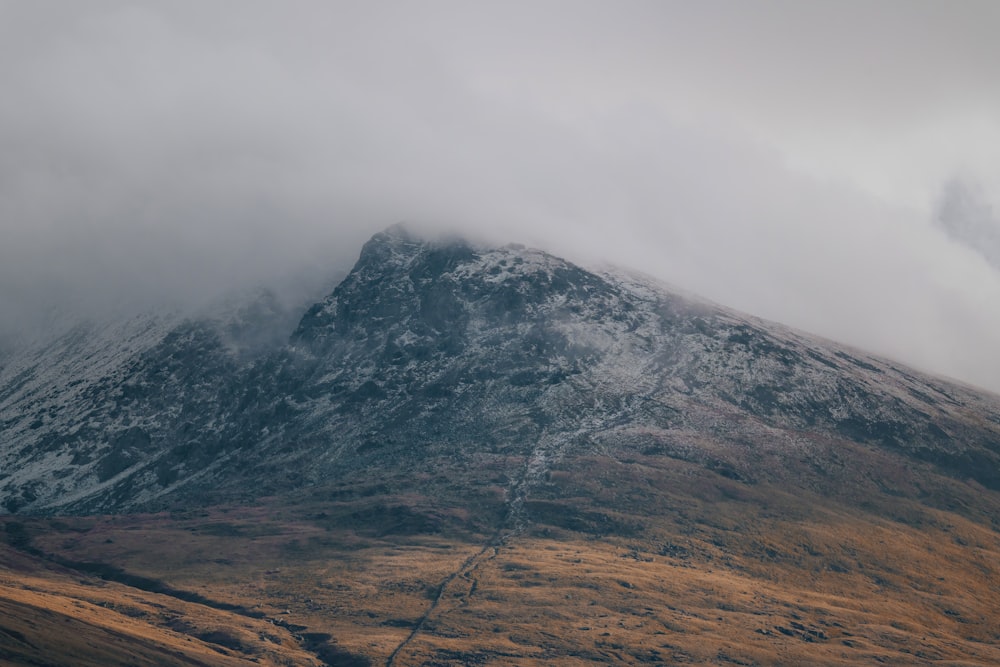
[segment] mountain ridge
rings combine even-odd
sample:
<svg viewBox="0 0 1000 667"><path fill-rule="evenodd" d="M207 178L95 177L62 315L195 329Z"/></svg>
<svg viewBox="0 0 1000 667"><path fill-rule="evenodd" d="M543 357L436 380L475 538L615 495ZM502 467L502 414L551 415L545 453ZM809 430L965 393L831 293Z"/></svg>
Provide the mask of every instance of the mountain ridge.
<svg viewBox="0 0 1000 667"><path fill-rule="evenodd" d="M6 457L0 487L7 510L92 512L156 507L159 499L199 502L227 489L244 498L247 481L270 493L323 483L334 473L349 476L379 462L474 456L552 463L574 447L586 449L613 435L614 423L644 428L685 456L706 459L705 448L676 441L710 439L732 474L748 479L759 477L753 457L786 456L801 432L882 448L994 489L1000 488L1000 401L986 392L976 392L815 337L675 293L641 277L591 272L544 252L516 246L478 247L453 237L429 242L398 226L372 237L354 268L327 298L307 309L285 344L272 337L260 352L246 355L227 341L224 329L195 319L169 323L156 344L122 355L128 362L67 403L81 415L61 425L51 411L30 422L18 411L17 376L2 388ZM756 433L772 430L771 444L737 454L738 423ZM46 452L32 477L16 464L19 454ZM60 474L74 483L72 494L59 490Z"/></svg>

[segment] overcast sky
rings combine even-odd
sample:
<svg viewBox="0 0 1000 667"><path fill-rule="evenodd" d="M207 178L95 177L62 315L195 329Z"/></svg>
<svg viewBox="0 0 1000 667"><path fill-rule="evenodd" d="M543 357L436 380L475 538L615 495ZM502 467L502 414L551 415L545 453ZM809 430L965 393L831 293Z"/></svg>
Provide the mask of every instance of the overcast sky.
<svg viewBox="0 0 1000 667"><path fill-rule="evenodd" d="M41 305L101 307L110 303L191 300L248 283L281 279L304 268L348 268L367 236L401 219L438 225L493 239L538 245L578 260L601 259L641 269L716 301L1000 391L1000 271L931 224L944 183L959 178L980 195L979 210L994 211L1000 194L1000 2L814 1L403 2L89 1L0 0L0 330L28 322Z"/></svg>

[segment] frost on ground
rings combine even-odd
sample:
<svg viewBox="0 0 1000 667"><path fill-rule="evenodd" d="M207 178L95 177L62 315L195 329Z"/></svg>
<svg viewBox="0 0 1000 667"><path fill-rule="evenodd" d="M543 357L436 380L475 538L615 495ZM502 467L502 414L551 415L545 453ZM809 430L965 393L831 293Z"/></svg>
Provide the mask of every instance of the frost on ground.
<svg viewBox="0 0 1000 667"><path fill-rule="evenodd" d="M543 252L519 247L481 248L460 241L426 242L394 227L368 241L354 269L327 298L309 308L295 324L265 294L193 317L162 315L74 328L6 356L0 374L0 501L8 511L110 512L250 497L371 476L373 470L414 485L444 469L474 473L483 463L503 471L512 530L526 522L525 500L560 460L589 452L624 457L631 448L712 466L743 480L781 479L782 462L817 456L816 469L830 468L830 442L864 443L992 488L1000 488L1000 401L995 396L920 374L879 358L686 296L646 277L608 270L594 273Z"/></svg>

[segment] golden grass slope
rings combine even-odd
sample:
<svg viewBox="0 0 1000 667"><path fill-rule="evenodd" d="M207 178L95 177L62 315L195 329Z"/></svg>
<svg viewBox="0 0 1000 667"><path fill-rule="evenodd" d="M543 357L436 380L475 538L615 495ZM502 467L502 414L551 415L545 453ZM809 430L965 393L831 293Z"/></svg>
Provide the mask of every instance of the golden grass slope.
<svg viewBox="0 0 1000 667"><path fill-rule="evenodd" d="M74 573L5 549L0 552L3 564L0 568L0 665L128 665L143 666L178 665L231 666L252 664L265 665L317 665L322 663L300 649L288 632L259 620L221 611Z"/></svg>
<svg viewBox="0 0 1000 667"><path fill-rule="evenodd" d="M7 546L0 576L0 650L10 664L103 665L125 664L472 665L691 664L698 665L1000 665L1000 537L993 522L997 500L985 491L973 509L977 488L955 480L941 480L957 510L940 509L908 497L836 499L806 491L740 483L699 467L676 464L662 468L595 457L585 465L565 466L532 495L532 524L522 532L494 535L470 528L461 511L428 497L360 494L352 499L287 501L160 515L68 519L6 518L6 533L22 551ZM399 517L425 517L423 532L402 530ZM45 558L27 555L23 549L37 549Z"/></svg>

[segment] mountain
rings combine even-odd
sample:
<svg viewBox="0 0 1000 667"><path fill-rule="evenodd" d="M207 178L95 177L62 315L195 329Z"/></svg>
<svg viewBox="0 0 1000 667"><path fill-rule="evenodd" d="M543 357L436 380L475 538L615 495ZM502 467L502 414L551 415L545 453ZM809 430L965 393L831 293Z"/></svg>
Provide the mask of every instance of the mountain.
<svg viewBox="0 0 1000 667"><path fill-rule="evenodd" d="M311 307L282 346L279 308L267 293L234 311L200 319L142 318L104 329L78 328L5 364L0 406L4 436L0 485L4 506L13 511L89 513L147 509L244 496L247 488L270 494L389 467L416 469L486 460L510 481L543 474L563 456L623 447L646 449L716 467L737 479L777 481L806 454L816 462L790 481L823 484L843 465L843 447L866 446L992 489L1000 489L1000 404L995 396L931 378L890 362L673 293L648 278L593 273L540 251L516 247L479 249L461 241L426 242L394 227L367 243L353 271L325 300ZM806 443L811 439L845 443L839 446Z"/></svg>
<svg viewBox="0 0 1000 667"><path fill-rule="evenodd" d="M161 483L170 472L154 462L164 453L156 448L161 441L179 439L176 431L201 426L234 374L260 356L281 348L295 325L295 312L271 290L259 289L217 300L209 309L193 313L172 309L97 322L72 318L56 319L46 332L27 344L13 345L0 360L0 472L0 505L12 512L33 507L44 512L107 489L141 470L155 470ZM108 509L137 505L163 492L163 484L129 494L131 487L120 491L123 502L106 501Z"/></svg>
<svg viewBox="0 0 1000 667"><path fill-rule="evenodd" d="M131 586L147 622L161 629L169 621L151 611L162 594L245 619L291 609L296 627L274 641L315 656L316 664L575 664L579 662L737 664L927 663L942 659L989 665L1000 659L992 582L1000 572L1000 397L681 294L649 278L620 271L590 271L541 251L516 246L480 247L458 239L426 240L396 226L370 239L348 277L294 323L265 296L246 307L191 318L162 316L67 332L42 345L9 353L0 369L0 487L9 544L34 559L53 595L83 596L50 569L56 566ZM227 655L266 655L254 634L221 645Z"/></svg>

